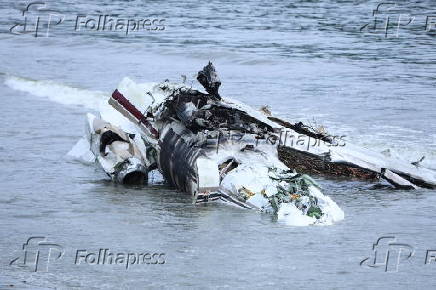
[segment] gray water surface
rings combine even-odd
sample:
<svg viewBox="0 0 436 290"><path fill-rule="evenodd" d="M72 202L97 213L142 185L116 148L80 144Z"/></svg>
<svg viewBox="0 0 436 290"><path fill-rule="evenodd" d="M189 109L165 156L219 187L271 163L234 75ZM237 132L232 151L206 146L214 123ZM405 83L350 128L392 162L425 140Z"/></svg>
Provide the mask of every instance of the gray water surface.
<svg viewBox="0 0 436 290"><path fill-rule="evenodd" d="M124 76L128 76L139 82L170 80L178 82L184 73L189 79L210 60L214 62L222 81L222 95L234 98L256 107L267 104L278 116L322 124L333 134L347 135L346 140L379 151L390 149L393 155L413 162L425 154L424 167L436 168L436 121L435 97L436 70L435 33L425 31L426 15L436 15L435 1L396 1L399 12L416 18L410 25L401 26L397 38L393 23L386 38L383 32L360 32L360 27L371 21L378 1L206 1L102 1L90 4L85 1L46 1L49 7L65 15L65 21L51 30L49 37L10 34L9 27L23 19L19 11L26 3L4 0L0 4L0 76L1 80L0 149L0 288L121 289L168 288L293 288L316 289L401 288L421 289L436 287L436 263L425 264L427 250L436 250L436 191L423 189L412 191L377 189L364 182L315 178L323 187L323 192L331 197L345 212L345 220L332 226L290 227L276 221L271 216L218 204L194 206L189 196L162 185L143 188L130 188L113 184L97 167L69 160L65 155L84 133L85 113L92 110L80 105L68 105L68 100L54 102L45 96L73 87L92 92L110 93ZM127 35L120 32L73 31L76 14L96 15L105 13L127 18L156 17L166 19L166 30L152 32L142 31ZM96 252L101 248L121 253L165 253L165 265L104 265L74 264L77 250ZM359 266L362 260L374 254L372 248L378 237L391 235L414 248L414 255L406 260L402 258L397 271L385 272L383 267ZM22 246L31 236L42 236L63 247L64 257L50 260L47 271L37 271L8 263L23 254ZM11 88L6 81L12 77L35 80L32 91ZM65 97L75 101L74 93ZM56 89L45 81L54 82Z"/></svg>

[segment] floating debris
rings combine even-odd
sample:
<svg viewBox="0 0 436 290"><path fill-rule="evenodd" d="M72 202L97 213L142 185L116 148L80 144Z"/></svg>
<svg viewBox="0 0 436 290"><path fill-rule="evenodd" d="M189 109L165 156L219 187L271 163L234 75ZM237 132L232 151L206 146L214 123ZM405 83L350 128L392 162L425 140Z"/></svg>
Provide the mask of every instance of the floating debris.
<svg viewBox="0 0 436 290"><path fill-rule="evenodd" d="M194 89L183 84L165 82L152 85L139 85L126 78L114 92L109 100L111 106L129 120L134 128L128 133L104 121L88 116L91 148L101 166L116 182L126 182L126 176L136 173L146 181L146 173L151 170L159 169L166 181L181 191L191 194L195 203L221 201L242 207L272 213L291 224L305 225L310 224L330 224L344 218L343 212L329 197L322 194L320 186L307 174L320 174L328 176L340 176L375 181L383 178L396 188L436 187L436 175L434 171L390 158L380 154L348 144L341 144L325 132L299 122L294 124L273 116L266 105L260 112L234 100L222 97L219 93L221 82L211 62L197 74L197 79L207 92ZM295 142L297 134L300 142ZM135 134L133 139L130 134Z"/></svg>

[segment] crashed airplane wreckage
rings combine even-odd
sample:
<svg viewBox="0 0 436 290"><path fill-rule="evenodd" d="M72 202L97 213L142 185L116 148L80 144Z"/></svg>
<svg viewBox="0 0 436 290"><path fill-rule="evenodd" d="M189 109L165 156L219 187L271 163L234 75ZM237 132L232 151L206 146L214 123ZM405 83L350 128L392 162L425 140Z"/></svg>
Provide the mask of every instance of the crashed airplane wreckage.
<svg viewBox="0 0 436 290"><path fill-rule="evenodd" d="M213 65L209 63L196 77L207 93L180 84L165 82L152 85L141 85L125 78L109 99L110 105L131 122L127 133L118 127L89 114L87 124L88 140L96 161L114 181L122 183L147 183L147 173L158 168L167 182L181 191L189 193L197 203L219 200L239 206L277 214L279 218L289 216L306 224L328 224L343 219L343 212L329 197L322 194L316 182L306 174L322 174L328 176L340 176L375 181L383 178L396 188L411 189L419 187L436 188L436 175L434 171L387 157L382 154L348 144L339 145L337 141L327 135L301 123L294 124L272 116L267 112L262 113L234 100L221 97L219 93L220 81ZM300 142L296 142L291 136L299 135ZM314 142L317 146L308 146Z"/></svg>

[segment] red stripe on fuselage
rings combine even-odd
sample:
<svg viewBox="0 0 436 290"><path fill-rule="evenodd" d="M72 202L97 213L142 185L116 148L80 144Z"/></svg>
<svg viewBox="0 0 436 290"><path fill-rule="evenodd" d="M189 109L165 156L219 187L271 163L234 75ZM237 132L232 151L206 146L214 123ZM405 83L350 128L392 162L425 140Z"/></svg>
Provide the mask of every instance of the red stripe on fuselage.
<svg viewBox="0 0 436 290"><path fill-rule="evenodd" d="M155 128L148 122L145 116L126 98L117 90L115 90L112 95L112 98L115 100L136 118L138 119L138 122L143 123L150 132L150 133L154 135L154 137L159 138L159 134Z"/></svg>

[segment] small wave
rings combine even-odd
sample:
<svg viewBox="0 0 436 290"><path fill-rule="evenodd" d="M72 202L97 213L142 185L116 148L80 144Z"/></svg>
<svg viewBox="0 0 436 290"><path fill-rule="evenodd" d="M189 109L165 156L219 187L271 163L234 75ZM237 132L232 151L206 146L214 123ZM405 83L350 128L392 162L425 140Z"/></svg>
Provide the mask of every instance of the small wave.
<svg viewBox="0 0 436 290"><path fill-rule="evenodd" d="M77 88L53 81L43 80L35 80L14 76L6 76L4 83L9 87L16 90L28 93L35 96L46 98L52 101L65 105L72 105L84 107L93 110L98 110L101 102L108 99L108 94L100 91L95 91Z"/></svg>

